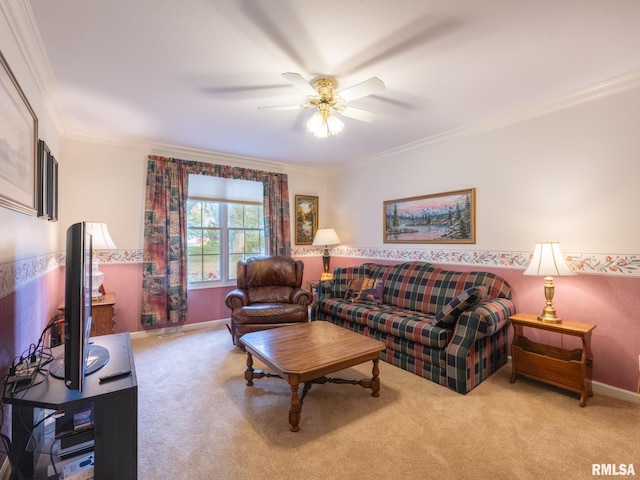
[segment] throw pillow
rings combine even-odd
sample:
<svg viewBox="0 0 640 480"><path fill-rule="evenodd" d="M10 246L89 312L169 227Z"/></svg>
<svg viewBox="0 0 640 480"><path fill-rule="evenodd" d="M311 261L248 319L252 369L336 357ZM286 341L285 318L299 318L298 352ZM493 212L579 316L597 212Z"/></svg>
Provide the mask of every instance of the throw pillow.
<svg viewBox="0 0 640 480"><path fill-rule="evenodd" d="M375 280L371 278L367 277L359 277L354 279L349 283L344 299L349 302L354 302L358 301L361 291L373 288L375 284Z"/></svg>
<svg viewBox="0 0 640 480"><path fill-rule="evenodd" d="M374 280L372 288L365 288L361 289L359 295L357 299L358 302L364 303L381 304L383 300L383 285L381 277Z"/></svg>
<svg viewBox="0 0 640 480"><path fill-rule="evenodd" d="M434 319L434 326L443 328L452 324L456 321L459 315L471 306L481 301L488 296L488 287L484 285L469 288L445 305L441 311L437 313Z"/></svg>

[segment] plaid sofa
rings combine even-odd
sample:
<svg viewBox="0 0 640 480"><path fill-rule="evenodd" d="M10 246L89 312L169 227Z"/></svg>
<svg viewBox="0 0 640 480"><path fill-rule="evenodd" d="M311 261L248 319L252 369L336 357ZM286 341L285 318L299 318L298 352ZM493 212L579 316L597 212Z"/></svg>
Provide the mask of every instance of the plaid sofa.
<svg viewBox="0 0 640 480"><path fill-rule="evenodd" d="M467 393L507 362L507 329L508 317L516 312L511 296L511 288L505 280L490 272L461 272L445 270L425 262L410 262L394 265L367 263L355 267L335 268L333 280L321 282L317 290L318 298L312 309L312 320L325 320L385 342L386 348L380 355L383 360L463 394Z"/></svg>

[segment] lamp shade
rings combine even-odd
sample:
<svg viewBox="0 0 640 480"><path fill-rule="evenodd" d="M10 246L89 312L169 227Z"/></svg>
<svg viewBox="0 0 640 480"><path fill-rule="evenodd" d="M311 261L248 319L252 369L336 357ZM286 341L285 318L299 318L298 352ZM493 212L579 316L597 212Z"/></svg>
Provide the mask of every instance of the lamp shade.
<svg viewBox="0 0 640 480"><path fill-rule="evenodd" d="M93 250L113 250L118 249L114 242L110 236L106 223L101 223L89 222L86 224L88 232L92 235L92 246Z"/></svg>
<svg viewBox="0 0 640 480"><path fill-rule="evenodd" d="M576 274L567 262L560 248L559 242L542 242L536 244L532 259L528 267L523 274L526 275L551 277L560 276L571 276Z"/></svg>
<svg viewBox="0 0 640 480"><path fill-rule="evenodd" d="M341 242L337 234L334 229L328 228L330 229L318 229L312 244L313 246L330 245L340 244Z"/></svg>

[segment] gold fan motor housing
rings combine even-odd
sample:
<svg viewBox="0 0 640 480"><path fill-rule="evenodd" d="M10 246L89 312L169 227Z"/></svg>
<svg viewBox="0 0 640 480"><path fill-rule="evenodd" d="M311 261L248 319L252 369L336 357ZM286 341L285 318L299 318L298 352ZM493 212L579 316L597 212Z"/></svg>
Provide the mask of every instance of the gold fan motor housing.
<svg viewBox="0 0 640 480"><path fill-rule="evenodd" d="M337 94L334 88L334 81L327 78L319 78L314 83L314 87L320 97L310 97L309 99L311 104L323 111L335 106L338 103L342 103L342 99ZM343 109L336 109L339 114Z"/></svg>

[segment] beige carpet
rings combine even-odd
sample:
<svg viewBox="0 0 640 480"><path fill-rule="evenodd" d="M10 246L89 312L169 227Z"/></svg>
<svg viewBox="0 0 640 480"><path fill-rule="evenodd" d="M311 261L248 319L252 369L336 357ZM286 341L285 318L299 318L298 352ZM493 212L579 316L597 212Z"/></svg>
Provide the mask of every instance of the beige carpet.
<svg viewBox="0 0 640 480"><path fill-rule="evenodd" d="M510 368L506 366L465 397L384 362L380 362L381 394L378 399L359 386L330 384L313 386L305 400L298 433L289 432L288 415L290 391L286 380L264 377L248 388L243 377L246 355L234 347L223 322L211 328L187 332L182 336L140 338L133 341L139 388L139 476L140 480L283 479L592 479L592 464L632 464L640 476L640 406L598 395L590 398L585 408L580 408L575 394L524 379L509 384ZM340 373L345 379L370 376L371 362Z"/></svg>

